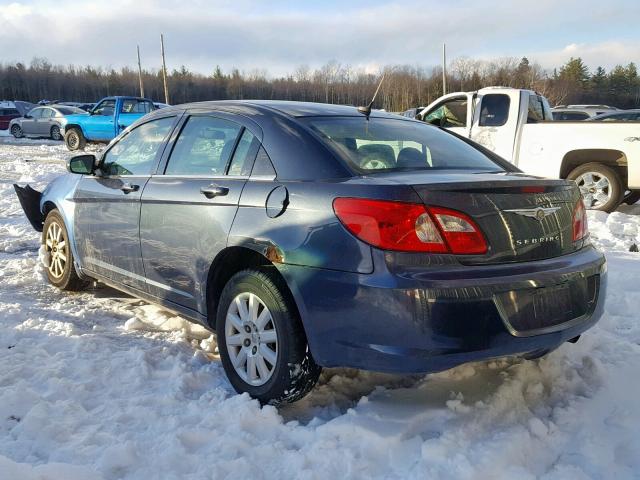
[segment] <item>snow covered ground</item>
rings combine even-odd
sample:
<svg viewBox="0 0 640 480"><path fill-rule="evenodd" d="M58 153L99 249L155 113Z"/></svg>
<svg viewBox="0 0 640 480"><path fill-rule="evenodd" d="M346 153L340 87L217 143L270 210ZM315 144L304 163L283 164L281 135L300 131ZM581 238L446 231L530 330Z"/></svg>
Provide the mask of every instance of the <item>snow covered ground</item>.
<svg viewBox="0 0 640 480"><path fill-rule="evenodd" d="M291 479L362 478L455 478L530 479L640 478L640 254L627 252L631 243L640 241L640 204L612 214L588 214L594 242L607 253L610 277L605 317L576 344L567 344L541 360L510 359L475 363L436 375L403 377L336 369L326 371L312 394L296 404L282 408L260 407L257 402L232 390L214 353L216 341L207 332L163 310L104 287L80 294L62 293L47 285L38 261L38 236L25 221L11 184L28 182L39 189L63 170L67 153L61 143L0 138L0 478L25 480L265 478Z"/></svg>

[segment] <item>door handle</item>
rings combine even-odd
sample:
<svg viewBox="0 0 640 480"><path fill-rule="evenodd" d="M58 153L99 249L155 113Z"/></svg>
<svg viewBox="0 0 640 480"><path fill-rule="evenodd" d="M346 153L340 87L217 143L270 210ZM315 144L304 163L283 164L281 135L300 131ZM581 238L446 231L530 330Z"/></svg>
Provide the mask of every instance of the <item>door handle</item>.
<svg viewBox="0 0 640 480"><path fill-rule="evenodd" d="M124 183L120 188L120 190L124 192L126 194L140 190L139 189L139 185L132 184L128 183Z"/></svg>
<svg viewBox="0 0 640 480"><path fill-rule="evenodd" d="M199 192L209 199L219 196L224 196L228 194L230 188L220 186L212 184L207 187L202 187Z"/></svg>

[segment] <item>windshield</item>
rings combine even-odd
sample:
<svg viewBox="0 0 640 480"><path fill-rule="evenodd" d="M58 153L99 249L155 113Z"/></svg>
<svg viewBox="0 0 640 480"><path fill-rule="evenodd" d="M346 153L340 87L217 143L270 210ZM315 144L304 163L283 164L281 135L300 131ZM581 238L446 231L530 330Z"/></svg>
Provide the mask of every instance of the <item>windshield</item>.
<svg viewBox="0 0 640 480"><path fill-rule="evenodd" d="M494 171L503 171L504 169L480 151L452 135L424 123L374 117L369 120L363 117L308 117L299 119L322 137L327 145L353 169L361 173L380 171L449 169L460 169Z"/></svg>

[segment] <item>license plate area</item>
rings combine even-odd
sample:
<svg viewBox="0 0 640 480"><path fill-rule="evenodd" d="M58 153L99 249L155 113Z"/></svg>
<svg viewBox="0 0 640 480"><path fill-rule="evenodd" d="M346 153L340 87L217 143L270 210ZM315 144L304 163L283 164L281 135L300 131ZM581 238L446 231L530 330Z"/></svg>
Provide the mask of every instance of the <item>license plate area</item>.
<svg viewBox="0 0 640 480"><path fill-rule="evenodd" d="M587 318L594 311L599 285L599 274L588 277L578 277L564 283L538 288L507 291L494 295L494 301L507 328L514 336L525 336L546 333L566 328Z"/></svg>

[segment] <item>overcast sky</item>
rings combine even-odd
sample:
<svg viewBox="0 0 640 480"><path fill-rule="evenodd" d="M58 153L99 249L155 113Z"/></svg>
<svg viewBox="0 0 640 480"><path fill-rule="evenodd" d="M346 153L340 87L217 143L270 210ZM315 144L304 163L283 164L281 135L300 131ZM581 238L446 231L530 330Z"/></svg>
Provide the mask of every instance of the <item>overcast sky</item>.
<svg viewBox="0 0 640 480"><path fill-rule="evenodd" d="M608 69L618 63L640 62L640 0L583 0L489 1L448 0L432 1L324 0L317 2L292 1L208 0L120 0L98 1L42 0L11 2L0 0L0 62L29 61L34 57L47 57L52 63L119 67L124 65L135 66L136 44L140 45L144 69L159 68L159 34L164 32L168 69L184 65L192 70L210 74L218 63L226 72L235 66L245 71L260 69L278 75L293 71L302 63L313 68L332 60L373 71L385 64L437 65L440 61L442 41L446 42L450 59L460 56L483 58L524 55L548 68L559 65L572 56L581 56L591 68L601 65Z"/></svg>

